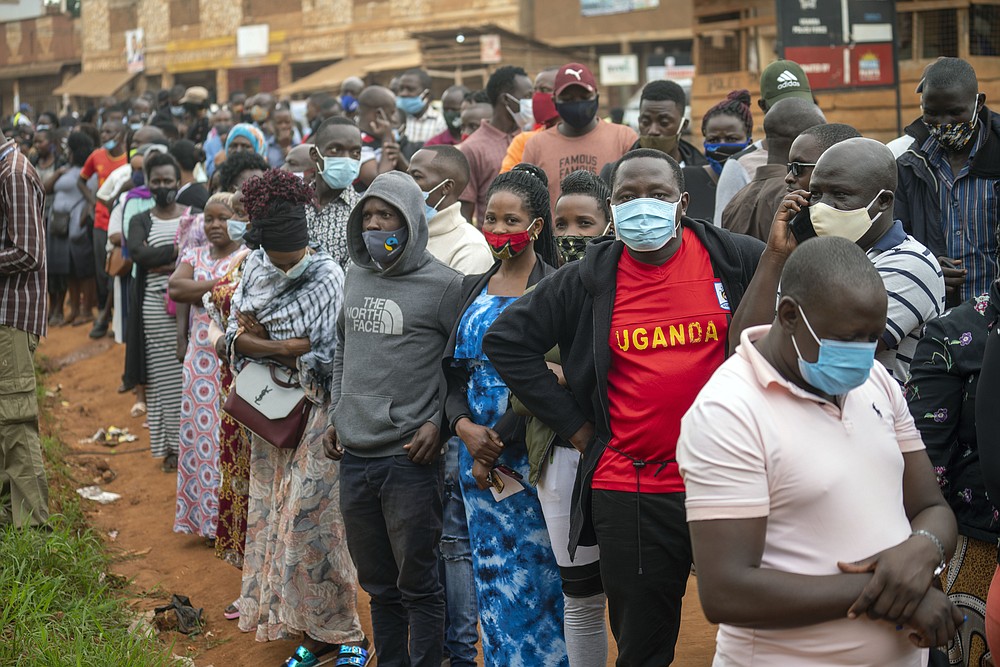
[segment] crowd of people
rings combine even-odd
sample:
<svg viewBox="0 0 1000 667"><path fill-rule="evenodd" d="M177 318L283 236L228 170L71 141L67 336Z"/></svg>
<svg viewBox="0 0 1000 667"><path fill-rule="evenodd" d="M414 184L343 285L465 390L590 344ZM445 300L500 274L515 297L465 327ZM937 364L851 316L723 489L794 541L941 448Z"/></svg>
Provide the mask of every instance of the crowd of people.
<svg viewBox="0 0 1000 667"><path fill-rule="evenodd" d="M224 615L260 641L294 640L286 667L326 665L440 666L488 665L605 666L608 618L621 667L656 667L673 662L687 580L695 571L704 614L719 627L714 665L981 665L1000 642L999 524L992 497L1000 497L1000 329L1000 119L988 107L969 62L944 57L929 65L917 89L923 114L887 145L826 118L800 65L783 59L765 67L759 84L764 136L755 136L751 91L734 90L701 116L701 147L688 127L685 90L670 80L652 81L642 90L637 130L601 119L597 81L585 64L569 63L530 74L512 65L495 69L482 92L452 85L434 102L430 74L409 69L384 87L348 78L339 93L310 96L303 123L272 94L236 95L219 107L204 88L175 89L102 106L81 117L23 110L11 122L0 150L0 358L1 523L41 527L48 517L31 356L48 327L89 324L92 339L110 335L126 347L119 391L136 393L132 415L145 417L152 456L177 480L174 531L204 537L243 577ZM357 611L357 586L370 596L373 637L364 635Z"/></svg>

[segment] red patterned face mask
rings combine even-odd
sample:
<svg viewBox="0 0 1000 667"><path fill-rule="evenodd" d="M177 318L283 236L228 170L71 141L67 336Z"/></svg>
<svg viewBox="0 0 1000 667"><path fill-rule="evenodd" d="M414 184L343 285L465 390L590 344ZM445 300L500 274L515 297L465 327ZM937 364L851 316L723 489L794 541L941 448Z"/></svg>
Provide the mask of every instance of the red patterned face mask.
<svg viewBox="0 0 1000 667"><path fill-rule="evenodd" d="M506 260L518 255L526 249L533 239L531 233L527 230L505 234L494 234L484 230L483 234L489 246L494 257L500 260Z"/></svg>

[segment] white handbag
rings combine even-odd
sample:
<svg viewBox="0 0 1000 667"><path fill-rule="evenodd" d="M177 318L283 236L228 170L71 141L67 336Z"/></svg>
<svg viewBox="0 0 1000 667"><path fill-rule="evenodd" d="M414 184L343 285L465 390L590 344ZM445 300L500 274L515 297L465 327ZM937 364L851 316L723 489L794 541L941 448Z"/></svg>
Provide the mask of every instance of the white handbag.
<svg viewBox="0 0 1000 667"><path fill-rule="evenodd" d="M295 448L305 431L311 406L293 371L273 365L251 362L240 371L235 380L234 387L226 401L224 408L235 420L266 441L279 448Z"/></svg>

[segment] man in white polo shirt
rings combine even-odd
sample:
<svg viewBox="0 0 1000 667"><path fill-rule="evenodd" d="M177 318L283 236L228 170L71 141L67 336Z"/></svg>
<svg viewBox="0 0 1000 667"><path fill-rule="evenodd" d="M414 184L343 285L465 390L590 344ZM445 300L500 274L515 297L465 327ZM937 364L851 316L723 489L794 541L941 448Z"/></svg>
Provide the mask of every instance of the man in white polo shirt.
<svg viewBox="0 0 1000 667"><path fill-rule="evenodd" d="M683 419L676 457L686 486L686 506L703 609L710 621L720 623L714 667L771 667L834 666L922 667L928 658L923 648L947 644L963 617L933 582L954 549L956 522L942 495L899 386L882 366L874 363L875 349L885 327L887 296L877 271L858 246L840 237L808 240L791 255L782 272L782 295L773 324L744 330L739 349L711 378Z"/></svg>

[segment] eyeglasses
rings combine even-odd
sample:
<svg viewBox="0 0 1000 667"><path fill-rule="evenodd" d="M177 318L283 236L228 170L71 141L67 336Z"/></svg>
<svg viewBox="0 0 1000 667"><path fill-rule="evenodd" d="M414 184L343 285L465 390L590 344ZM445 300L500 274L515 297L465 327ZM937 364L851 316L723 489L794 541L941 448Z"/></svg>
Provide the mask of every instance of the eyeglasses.
<svg viewBox="0 0 1000 667"><path fill-rule="evenodd" d="M805 168L813 168L817 164L813 163L788 162L786 166L788 171L792 173L793 177L798 178L804 173Z"/></svg>

